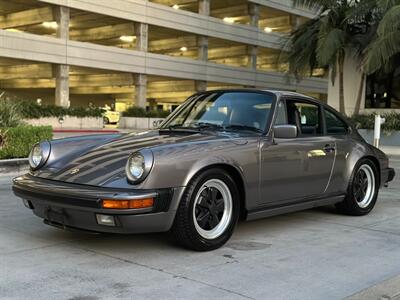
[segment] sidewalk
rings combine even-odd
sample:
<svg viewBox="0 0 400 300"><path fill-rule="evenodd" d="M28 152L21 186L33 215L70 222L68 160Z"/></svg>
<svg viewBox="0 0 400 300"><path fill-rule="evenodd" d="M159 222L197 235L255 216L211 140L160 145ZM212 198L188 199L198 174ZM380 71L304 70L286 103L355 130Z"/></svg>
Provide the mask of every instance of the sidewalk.
<svg viewBox="0 0 400 300"><path fill-rule="evenodd" d="M345 300L400 300L400 275L395 277L394 277L364 290L349 297Z"/></svg>

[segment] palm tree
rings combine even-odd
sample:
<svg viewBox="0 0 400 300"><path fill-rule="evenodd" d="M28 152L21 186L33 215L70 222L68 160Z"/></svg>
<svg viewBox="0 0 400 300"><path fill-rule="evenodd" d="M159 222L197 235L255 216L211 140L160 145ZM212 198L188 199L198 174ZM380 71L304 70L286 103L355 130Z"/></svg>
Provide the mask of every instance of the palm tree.
<svg viewBox="0 0 400 300"><path fill-rule="evenodd" d="M345 114L344 84L344 64L346 55L358 53L365 47L364 42L360 43L361 39L355 39L355 36L362 34L365 28L359 26L359 19L361 15L357 11L359 3L357 0L294 0L294 5L308 8L317 11L317 16L313 19L309 20L291 33L285 49L289 49L287 56L289 64L289 73L294 74L298 80L305 75L310 75L317 68L322 68L330 70L332 84L335 84L335 80L338 74L339 96L339 111ZM366 7L363 11L365 16Z"/></svg>
<svg viewBox="0 0 400 300"><path fill-rule="evenodd" d="M376 14L379 21L376 32L376 36L366 50L366 55L364 63L364 68L367 73L371 74L383 69L387 71L386 74L392 70L393 66L392 62L400 53L400 0L366 0L371 2L375 2L376 8Z"/></svg>

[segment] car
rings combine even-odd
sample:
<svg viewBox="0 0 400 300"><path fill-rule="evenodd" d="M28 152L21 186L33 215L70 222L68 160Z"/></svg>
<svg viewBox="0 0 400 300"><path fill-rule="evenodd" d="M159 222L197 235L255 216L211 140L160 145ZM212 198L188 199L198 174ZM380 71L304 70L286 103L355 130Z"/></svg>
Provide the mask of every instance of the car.
<svg viewBox="0 0 400 300"><path fill-rule="evenodd" d="M103 120L104 124L108 125L109 124L116 124L119 122L120 118L120 113L116 111L113 111L110 106L106 106L102 108L104 112L103 115Z"/></svg>
<svg viewBox="0 0 400 300"><path fill-rule="evenodd" d="M47 224L66 229L94 232L118 233L171 232L178 242L189 249L207 251L221 247L231 237L238 220L251 220L333 204L343 213L356 216L367 215L373 208L377 200L379 188L391 181L395 175L394 169L389 167L388 157L381 151L366 142L348 120L329 106L312 98L293 92L239 89L201 92L190 97L155 130L137 133L84 136L41 142L33 147L29 158L30 172L13 180L14 194L23 199L23 203Z"/></svg>

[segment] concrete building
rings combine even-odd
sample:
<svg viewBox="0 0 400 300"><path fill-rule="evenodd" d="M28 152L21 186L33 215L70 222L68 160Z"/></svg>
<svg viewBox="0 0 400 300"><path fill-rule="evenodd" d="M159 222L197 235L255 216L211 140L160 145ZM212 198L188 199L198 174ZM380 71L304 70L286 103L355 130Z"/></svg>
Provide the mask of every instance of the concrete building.
<svg viewBox="0 0 400 300"><path fill-rule="evenodd" d="M284 75L287 65L277 60L287 33L313 15L309 11L293 8L290 0L61 0L0 0L0 90L14 94L21 98L34 100L41 99L43 103L54 103L61 106L86 106L92 103L97 106L116 105L117 110L123 110L129 105L167 109L174 108L193 92L224 87L253 87L292 90L312 95L323 100L327 99L328 81L322 74L317 74L298 83Z"/></svg>

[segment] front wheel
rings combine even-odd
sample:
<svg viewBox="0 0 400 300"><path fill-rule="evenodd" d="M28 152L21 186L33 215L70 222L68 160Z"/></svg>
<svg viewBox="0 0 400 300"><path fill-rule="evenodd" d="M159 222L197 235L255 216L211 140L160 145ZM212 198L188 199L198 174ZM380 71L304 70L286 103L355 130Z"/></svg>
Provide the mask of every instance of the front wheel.
<svg viewBox="0 0 400 300"><path fill-rule="evenodd" d="M205 171L193 178L187 187L181 200L172 229L173 234L178 242L185 247L199 251L206 251L215 249L220 247L228 241L232 234L239 216L239 194L235 182L227 172L221 169L210 169Z"/></svg>
<svg viewBox="0 0 400 300"><path fill-rule="evenodd" d="M344 201L336 205L339 210L346 214L359 216L367 214L374 208L377 199L379 187L379 180L377 168L373 162L367 159L363 159L356 164L348 190L346 197Z"/></svg>

